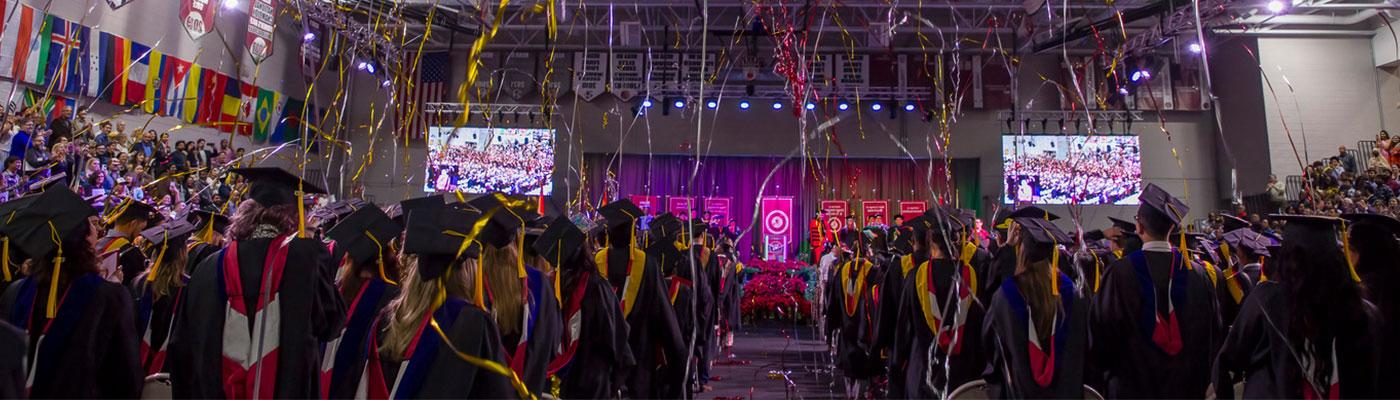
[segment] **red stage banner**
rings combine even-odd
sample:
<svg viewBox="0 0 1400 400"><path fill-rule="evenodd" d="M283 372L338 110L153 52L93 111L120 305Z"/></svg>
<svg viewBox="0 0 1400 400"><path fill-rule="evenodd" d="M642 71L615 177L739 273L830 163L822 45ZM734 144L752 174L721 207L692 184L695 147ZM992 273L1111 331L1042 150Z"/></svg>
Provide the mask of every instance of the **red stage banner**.
<svg viewBox="0 0 1400 400"><path fill-rule="evenodd" d="M827 233L839 231L844 228L844 219L849 213L848 202L841 200L829 200L821 202L821 208L825 213Z"/></svg>
<svg viewBox="0 0 1400 400"><path fill-rule="evenodd" d="M250 0L249 21L246 42L249 54L255 64L259 64L270 56L273 51L273 34L275 26L276 10L276 0Z"/></svg>
<svg viewBox="0 0 1400 400"><path fill-rule="evenodd" d="M902 201L899 203L900 209L900 215L904 217L905 221L918 216L924 212L927 208L927 203L923 201Z"/></svg>
<svg viewBox="0 0 1400 400"><path fill-rule="evenodd" d="M793 198L789 196L779 196L775 197L762 197L761 202L762 227L765 239L767 259L785 259L793 230Z"/></svg>
<svg viewBox="0 0 1400 400"><path fill-rule="evenodd" d="M693 199L689 197L681 197L673 196L667 198L667 210L677 217L687 220L697 216L698 212L695 212L694 203Z"/></svg>
<svg viewBox="0 0 1400 400"><path fill-rule="evenodd" d="M704 199L704 211L709 212L712 220L717 219L721 226L728 225L730 214L730 198L726 197L711 197Z"/></svg>
<svg viewBox="0 0 1400 400"><path fill-rule="evenodd" d="M633 202L639 208L643 210L644 214L649 215L657 215L660 213L656 212L660 209L661 202L659 196L635 195L629 195L629 200Z"/></svg>
<svg viewBox="0 0 1400 400"><path fill-rule="evenodd" d="M180 21L191 38L197 41L203 36L212 30L215 16L218 7L213 0L181 0Z"/></svg>
<svg viewBox="0 0 1400 400"><path fill-rule="evenodd" d="M889 202L882 200L867 200L862 202L862 219L857 223L867 223L868 218L876 217L878 224L887 224L889 207Z"/></svg>

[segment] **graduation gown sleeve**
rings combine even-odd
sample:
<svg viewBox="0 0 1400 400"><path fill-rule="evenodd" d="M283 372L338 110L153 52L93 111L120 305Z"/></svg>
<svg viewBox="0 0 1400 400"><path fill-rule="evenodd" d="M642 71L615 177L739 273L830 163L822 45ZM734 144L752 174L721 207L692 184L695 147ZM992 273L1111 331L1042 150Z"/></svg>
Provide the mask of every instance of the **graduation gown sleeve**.
<svg viewBox="0 0 1400 400"><path fill-rule="evenodd" d="M14 326L4 322L0 322L0 398L15 399L24 398L25 391L26 372L24 362L27 349L27 338L24 331Z"/></svg>
<svg viewBox="0 0 1400 400"><path fill-rule="evenodd" d="M447 347L439 347L431 366L414 398L434 398L513 399L518 397L508 377L479 368L461 359ZM468 304L460 312L450 328L444 328L453 347L462 352L504 364L502 341L493 318L485 311Z"/></svg>
<svg viewBox="0 0 1400 400"><path fill-rule="evenodd" d="M117 284L95 278L98 282L79 319L70 331L70 336L60 344L53 336L45 337L49 345L62 346L51 359L35 359L33 350L39 335L37 330L26 331L29 346L30 362L41 362L59 369L53 377L37 376L29 394L30 398L132 398L139 397L144 377L139 359L138 340L133 323L132 301L129 291ZM14 322L12 313L23 280L9 287L0 305L0 312L7 322ZM41 318L44 312L44 289L40 289L31 312L36 326L48 321ZM68 311L60 305L60 314Z"/></svg>

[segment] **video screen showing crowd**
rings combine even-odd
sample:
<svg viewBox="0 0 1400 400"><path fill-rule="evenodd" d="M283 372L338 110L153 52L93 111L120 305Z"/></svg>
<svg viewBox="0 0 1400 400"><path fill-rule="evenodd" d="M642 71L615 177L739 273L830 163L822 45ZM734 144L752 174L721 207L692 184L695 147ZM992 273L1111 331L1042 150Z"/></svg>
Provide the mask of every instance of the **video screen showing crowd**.
<svg viewBox="0 0 1400 400"><path fill-rule="evenodd" d="M1031 205L996 212L993 232L985 233L971 211L939 206L893 227L848 228L837 232L818 264L824 276L820 321L848 398L1365 398L1400 397L1400 304L1399 220L1375 214L1347 214L1340 217L1275 215L1270 218L1285 225L1280 231L1260 230L1235 215L1216 214L1196 228L1187 224L1188 206L1157 185L1147 184L1133 222L1110 217L1108 228L1068 233L1055 223L1059 216Z"/></svg>
<svg viewBox="0 0 1400 400"><path fill-rule="evenodd" d="M64 185L49 185L0 205L0 265L6 289L0 299L0 398L690 398L707 387L708 369L737 324L742 269L731 240L718 226L663 213L644 232L636 229L642 211L625 199L598 208L598 219L541 216L534 203L495 193L452 204L435 195L379 206L356 198L311 208L312 198L324 192L314 184L277 168L234 168L240 182L232 211L196 211L171 219L149 205L130 199L102 212Z"/></svg>

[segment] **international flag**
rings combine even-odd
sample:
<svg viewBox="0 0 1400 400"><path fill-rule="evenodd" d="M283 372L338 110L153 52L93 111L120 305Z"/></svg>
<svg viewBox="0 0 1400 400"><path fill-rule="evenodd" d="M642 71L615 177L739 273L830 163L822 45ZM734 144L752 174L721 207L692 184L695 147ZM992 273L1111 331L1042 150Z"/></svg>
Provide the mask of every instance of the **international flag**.
<svg viewBox="0 0 1400 400"><path fill-rule="evenodd" d="M83 60L84 43L88 34L88 28L77 23L50 16L51 24L50 47L45 70L54 91L66 93L78 94L83 92L82 77L84 71Z"/></svg>
<svg viewBox="0 0 1400 400"><path fill-rule="evenodd" d="M211 69L204 69L201 76L202 82L199 86L199 90L197 99L195 123L206 124L218 121L222 111L221 106L228 77Z"/></svg>
<svg viewBox="0 0 1400 400"><path fill-rule="evenodd" d="M418 67L419 74L415 83L400 89L396 97L399 103L395 106L396 116L400 134L405 134L411 138L422 138L426 131L423 104L433 102L440 102L444 99L449 70L448 66L450 61L449 54L445 52L423 54Z"/></svg>
<svg viewBox="0 0 1400 400"><path fill-rule="evenodd" d="M43 72L41 66L48 64L46 59L49 49L48 42L50 38L50 25L47 21L47 17L42 13L34 10L27 6L23 6L19 12L18 21L14 37L15 43L15 49L12 67L12 76L29 83L42 84Z"/></svg>
<svg viewBox="0 0 1400 400"><path fill-rule="evenodd" d="M111 79L108 75L109 68L107 64L112 58L110 53L111 47L111 35L102 31L89 30L84 43L84 57L82 77L83 93L89 97L100 98L105 97L106 91L111 89L107 86Z"/></svg>
<svg viewBox="0 0 1400 400"><path fill-rule="evenodd" d="M192 63L171 57L167 57L168 68L170 71L169 78L161 83L164 85L163 107L162 114L183 119L185 106L184 102L186 91L186 78L194 69Z"/></svg>
<svg viewBox="0 0 1400 400"><path fill-rule="evenodd" d="M150 114L158 114L164 110L165 100L169 81L173 71L173 64L174 58L157 51L151 51L144 94L143 98L146 102L142 110Z"/></svg>
<svg viewBox="0 0 1400 400"><path fill-rule="evenodd" d="M258 102L258 95L259 89L251 84L246 83L240 86L240 96L237 121L239 129L237 130L238 134L247 136L253 134L256 124L255 118Z"/></svg>
<svg viewBox="0 0 1400 400"><path fill-rule="evenodd" d="M309 120L303 117L304 112L313 112L304 101L295 99L287 99L284 106L284 110L276 124L276 128L269 138L269 144L280 144L295 140L300 138L303 131L303 122Z"/></svg>
<svg viewBox="0 0 1400 400"><path fill-rule="evenodd" d="M253 133L253 140L256 142L265 142L275 129L277 124L281 118L286 99L282 94L268 89L259 89L256 101L257 105Z"/></svg>
<svg viewBox="0 0 1400 400"><path fill-rule="evenodd" d="M32 18L33 9L19 5L17 0L4 0L0 2L0 7L4 7L0 12L0 23L3 27L0 31L3 31L3 41L0 41L0 76L10 78L14 77L18 44L22 41L15 39L21 36L21 27L25 26L24 21Z"/></svg>
<svg viewBox="0 0 1400 400"><path fill-rule="evenodd" d="M245 84L238 80L232 77L227 77L225 81L225 85L223 89L218 126L221 131L226 132L238 132L242 135L247 135L251 133L251 128L247 129L247 133L243 133L243 129L234 124L240 120L242 108L242 98L245 88ZM246 85L251 90L252 85Z"/></svg>
<svg viewBox="0 0 1400 400"><path fill-rule="evenodd" d="M26 89L24 100L24 106L26 109L37 108L46 115L48 120L52 120L57 117L77 108L75 99L54 95L45 96L45 93L31 89Z"/></svg>
<svg viewBox="0 0 1400 400"><path fill-rule="evenodd" d="M132 105L140 103L144 100L146 83L149 69L149 62L152 51L148 47L117 36L112 35L112 62L108 63L112 80L112 95L111 102L118 105Z"/></svg>

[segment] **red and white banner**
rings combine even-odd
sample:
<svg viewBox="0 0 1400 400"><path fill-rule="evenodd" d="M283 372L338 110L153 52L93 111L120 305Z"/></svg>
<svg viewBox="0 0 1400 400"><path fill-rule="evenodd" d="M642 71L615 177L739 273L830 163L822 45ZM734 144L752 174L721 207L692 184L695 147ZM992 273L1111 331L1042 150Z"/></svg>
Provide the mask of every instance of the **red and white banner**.
<svg viewBox="0 0 1400 400"><path fill-rule="evenodd" d="M837 232L845 228L844 224L844 220L849 213L849 207L847 201L837 200L821 201L821 208L825 214L827 232Z"/></svg>
<svg viewBox="0 0 1400 400"><path fill-rule="evenodd" d="M181 0L180 21L184 28L191 38L197 41L203 36L212 30L218 6L213 0Z"/></svg>
<svg viewBox="0 0 1400 400"><path fill-rule="evenodd" d="M276 0L250 0L249 23L246 41L248 53L255 64L259 64L273 54L273 34L275 26L276 11Z"/></svg>
<svg viewBox="0 0 1400 400"><path fill-rule="evenodd" d="M761 206L762 228L765 236L784 238L786 243L791 241L786 238L790 238L793 231L793 197L785 196L780 197L765 197L761 199Z"/></svg>
<svg viewBox="0 0 1400 400"><path fill-rule="evenodd" d="M730 214L730 198L724 197L710 197L704 199L704 210L710 214L712 220L718 220L721 225L728 225Z"/></svg>
<svg viewBox="0 0 1400 400"><path fill-rule="evenodd" d="M667 198L667 210L680 219L688 220L694 217L698 217L699 212L695 208L694 200L689 197L683 197L673 196Z"/></svg>
<svg viewBox="0 0 1400 400"><path fill-rule="evenodd" d="M867 200L862 202L862 222L868 223L872 217L876 219L875 223L882 224L887 224L889 211L889 202L882 200Z"/></svg>
<svg viewBox="0 0 1400 400"><path fill-rule="evenodd" d="M658 215L656 211L660 209L661 202L659 196L633 195L629 195L629 200L631 201L647 215Z"/></svg>
<svg viewBox="0 0 1400 400"><path fill-rule="evenodd" d="M906 220L908 220L916 217L923 213L927 208L927 203L923 201L903 201L899 203L900 215Z"/></svg>

